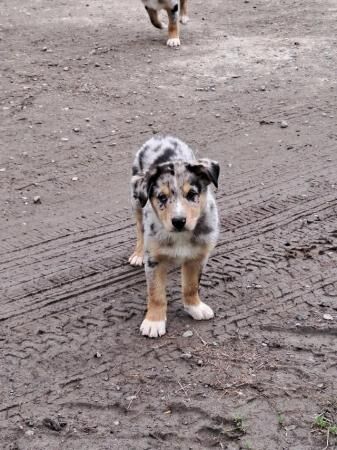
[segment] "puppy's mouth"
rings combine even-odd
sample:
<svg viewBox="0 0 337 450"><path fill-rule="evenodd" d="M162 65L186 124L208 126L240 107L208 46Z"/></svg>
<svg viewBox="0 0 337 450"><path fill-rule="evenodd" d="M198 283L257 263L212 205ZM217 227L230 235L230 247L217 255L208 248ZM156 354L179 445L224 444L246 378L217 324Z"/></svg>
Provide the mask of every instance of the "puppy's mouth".
<svg viewBox="0 0 337 450"><path fill-rule="evenodd" d="M181 228L171 227L170 232L176 235L181 234L193 232L193 229L191 229L187 226L185 224L185 226Z"/></svg>
<svg viewBox="0 0 337 450"><path fill-rule="evenodd" d="M171 233L180 234L184 233L185 232L190 230L185 229L187 228L179 229L179 230L174 228L172 230L171 228Z"/></svg>

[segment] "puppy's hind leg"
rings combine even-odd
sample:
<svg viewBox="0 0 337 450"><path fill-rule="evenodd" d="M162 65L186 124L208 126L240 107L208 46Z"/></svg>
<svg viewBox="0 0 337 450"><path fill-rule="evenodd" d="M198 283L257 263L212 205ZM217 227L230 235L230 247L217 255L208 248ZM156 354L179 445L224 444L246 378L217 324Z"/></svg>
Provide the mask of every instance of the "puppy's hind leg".
<svg viewBox="0 0 337 450"><path fill-rule="evenodd" d="M187 0L180 0L180 21L182 24L186 24L189 20L188 14L187 11Z"/></svg>
<svg viewBox="0 0 337 450"><path fill-rule="evenodd" d="M167 26L161 22L159 18L158 12L157 10L146 7L145 7L149 16L150 20L153 25L154 26L159 29L167 29Z"/></svg>
<svg viewBox="0 0 337 450"><path fill-rule="evenodd" d="M136 236L137 240L135 249L133 253L130 257L129 259L129 263L134 266L140 266L143 264L144 252L144 240L143 217L143 213L142 209L138 206L137 206L135 211L136 223Z"/></svg>

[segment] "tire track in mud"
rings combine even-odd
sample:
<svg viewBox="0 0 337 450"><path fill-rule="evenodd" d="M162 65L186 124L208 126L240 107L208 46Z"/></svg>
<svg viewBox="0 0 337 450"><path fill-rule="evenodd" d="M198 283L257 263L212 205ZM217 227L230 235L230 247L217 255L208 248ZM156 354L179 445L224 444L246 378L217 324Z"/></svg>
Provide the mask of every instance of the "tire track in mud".
<svg viewBox="0 0 337 450"><path fill-rule="evenodd" d="M129 267L126 263L125 247L131 248L127 245L132 228L132 220L122 219L115 224L99 225L100 233L94 228L90 232L85 231L52 239L18 251L30 256L12 261L12 267L7 252L0 262L0 272L5 274L2 280L6 302L2 311L0 321L6 321L24 314L27 320L26 314L51 305L60 305L75 297L97 292L114 294L114 285L119 289L126 287L136 287L143 277L142 273ZM224 223L223 232L214 256L218 257L223 250L227 254L247 247L246 241L251 248L257 237L295 223L314 214L320 214L331 210L333 215L337 205L334 194L326 195L326 188L325 195L322 199L322 192L316 192L312 199L295 197L258 204L223 219ZM216 272L217 265L211 258L208 272ZM82 221L82 228L92 228L86 222ZM232 231L240 231L239 236L231 236ZM74 228L81 229L81 224L75 223ZM13 316L11 311L21 311ZM44 300L44 295L48 295L48 301ZM27 302L28 308L24 308Z"/></svg>
<svg viewBox="0 0 337 450"><path fill-rule="evenodd" d="M133 225L131 220L122 218L116 225L105 221L99 227L83 222L82 229L92 229L34 245L35 256L29 267L34 278L27 277L22 273L25 257L16 260L21 266L17 274L11 267L13 279L5 292L8 300L1 312L1 319L7 330L15 329L18 338L11 342L4 342L5 359L21 360L29 358L37 358L55 344L53 333L46 342L36 346L36 340L27 327L33 323L45 330L47 318L51 318L62 327L72 317L85 316L90 309L88 322L101 324L101 334L107 339L106 326L123 326L131 320L132 329L136 330L144 305L145 282L142 270L131 269L125 262L130 233ZM320 231L313 241L317 242L321 236L321 223L335 226L336 202L331 202L326 206L330 196L321 197L316 191L312 199L294 198L292 202L280 202L257 206L237 217L223 233L217 250L211 259L203 287L204 294L214 304L220 304L224 293L228 296L225 307L218 306L218 319L206 333L215 336L230 335L237 330L255 329L269 332L271 341L274 333L273 324L282 319L289 310L305 303L309 293L315 298L324 287L337 285L337 279L328 272L313 278L295 268L288 270L292 272L291 286L284 293L284 276L280 287L273 277L279 273L278 262L284 261L287 249L282 244L283 237L278 235L282 227L287 227L287 233L295 233L295 243L308 230L298 223L298 218L310 217L313 211L320 214ZM262 268L266 285L270 277L274 285L272 289L253 289L246 306L247 294L242 287L246 267L252 264L255 268L254 278ZM80 264L73 265L70 270L60 270L60 265L68 265L75 253L77 260L85 261L84 267ZM94 378L109 369L101 367L85 374L82 379ZM88 337L85 331L73 343L80 348L87 342ZM259 244L261 236L271 235L267 243L268 251ZM232 230L240 227L246 235L231 236ZM46 284L40 276L42 262L45 276L50 282ZM324 346L333 350L335 346L329 338ZM56 353L62 354L63 342L58 342ZM309 337L306 344L302 342L303 348L309 348L313 340ZM267 232L260 224L267 220L269 228ZM70 329L75 337L77 327L74 323ZM323 240L321 250L332 244ZM253 256L246 256L249 249L255 250ZM33 394L25 400L32 401L37 397ZM75 379L79 375L75 373L67 376ZM15 408L9 403L4 410ZM22 344L23 335L27 341L26 345ZM109 245L110 238L117 244ZM309 226L315 227L317 223L313 221ZM328 336L334 332L326 330ZM229 285L228 277L233 280ZM91 245L97 252L91 251ZM63 252L67 248L66 258ZM114 302L116 292L118 296Z"/></svg>

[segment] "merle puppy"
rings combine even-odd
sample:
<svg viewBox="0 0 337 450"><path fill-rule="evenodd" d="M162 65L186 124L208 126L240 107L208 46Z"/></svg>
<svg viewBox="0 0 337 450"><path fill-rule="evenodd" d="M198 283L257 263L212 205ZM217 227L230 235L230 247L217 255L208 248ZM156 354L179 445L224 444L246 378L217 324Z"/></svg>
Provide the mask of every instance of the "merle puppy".
<svg viewBox="0 0 337 450"><path fill-rule="evenodd" d="M188 22L187 9L187 0L142 0L143 3L146 9L152 24L157 28L162 29L166 29L167 27L160 20L158 15L159 11L163 9L167 11L169 23L168 28L168 36L167 45L170 47L176 47L180 46L179 29L179 14L181 23L185 24Z"/></svg>
<svg viewBox="0 0 337 450"><path fill-rule="evenodd" d="M206 159L196 159L192 150L180 140L172 137L153 137L142 146L137 153L132 168L133 175L131 181L133 205L136 217L137 241L135 250L129 259L130 265L141 265L144 261L147 284L148 303L146 316L140 327L142 334L151 337L156 337L166 334L166 313L167 305L165 289L166 285L166 275L169 263L174 262L182 265L182 287L184 308L195 320L210 319L214 315L212 309L200 300L198 292L201 273L211 251L215 246L218 234L218 216L216 204L210 186L211 182L218 187L219 167L217 162Z"/></svg>

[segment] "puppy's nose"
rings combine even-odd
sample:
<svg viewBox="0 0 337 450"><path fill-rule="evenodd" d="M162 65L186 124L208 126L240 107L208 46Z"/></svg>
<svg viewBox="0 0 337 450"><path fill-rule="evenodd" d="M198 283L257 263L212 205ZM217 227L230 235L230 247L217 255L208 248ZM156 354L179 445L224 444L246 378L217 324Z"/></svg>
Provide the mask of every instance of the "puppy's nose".
<svg viewBox="0 0 337 450"><path fill-rule="evenodd" d="M172 220L172 224L177 231L182 231L186 223L186 218L182 217L174 217Z"/></svg>

